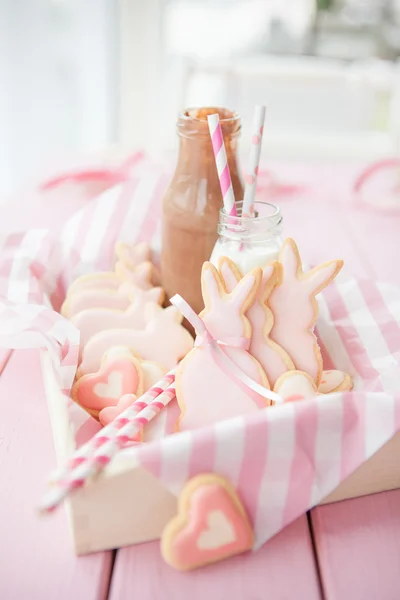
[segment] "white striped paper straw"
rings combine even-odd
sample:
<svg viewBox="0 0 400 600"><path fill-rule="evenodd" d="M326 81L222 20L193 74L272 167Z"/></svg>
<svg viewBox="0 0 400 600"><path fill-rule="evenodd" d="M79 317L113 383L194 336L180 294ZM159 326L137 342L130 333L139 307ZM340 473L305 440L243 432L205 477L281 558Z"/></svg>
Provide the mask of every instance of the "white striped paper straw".
<svg viewBox="0 0 400 600"><path fill-rule="evenodd" d="M248 171L245 177L245 187L242 211L242 216L253 216L259 164L261 150L266 108L265 106L256 106L254 112L251 143L249 158Z"/></svg>
<svg viewBox="0 0 400 600"><path fill-rule="evenodd" d="M217 170L223 199L223 203L225 211L228 215L233 216L237 215L234 195L227 157L220 123L218 114L213 114L208 116L208 123Z"/></svg>

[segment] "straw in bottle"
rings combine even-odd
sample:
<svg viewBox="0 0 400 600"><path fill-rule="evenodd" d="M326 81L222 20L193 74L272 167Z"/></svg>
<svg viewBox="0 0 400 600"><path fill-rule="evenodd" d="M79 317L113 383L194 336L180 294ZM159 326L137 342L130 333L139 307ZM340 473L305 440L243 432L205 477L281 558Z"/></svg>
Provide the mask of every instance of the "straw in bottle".
<svg viewBox="0 0 400 600"><path fill-rule="evenodd" d="M221 127L218 114L208 115L208 122L214 155L223 199L223 205L226 213L231 216L236 216L237 214L235 201L231 178Z"/></svg>

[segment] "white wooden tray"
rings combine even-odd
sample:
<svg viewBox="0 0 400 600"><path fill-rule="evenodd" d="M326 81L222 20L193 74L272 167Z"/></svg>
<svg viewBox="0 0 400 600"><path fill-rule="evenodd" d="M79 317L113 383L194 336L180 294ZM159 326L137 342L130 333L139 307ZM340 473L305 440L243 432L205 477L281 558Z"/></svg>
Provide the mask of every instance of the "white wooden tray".
<svg viewBox="0 0 400 600"><path fill-rule="evenodd" d="M141 543L160 538L163 529L168 520L176 514L177 498L162 484L144 469L132 464L132 457L122 451L94 482L77 491L66 501L67 511L75 552L80 555L103 550ZM322 501L323 504L392 489L400 488L400 434L397 434L373 456L361 466ZM75 448L75 441L70 425L66 403L58 387L46 353L42 353L42 369L58 464L63 465Z"/></svg>

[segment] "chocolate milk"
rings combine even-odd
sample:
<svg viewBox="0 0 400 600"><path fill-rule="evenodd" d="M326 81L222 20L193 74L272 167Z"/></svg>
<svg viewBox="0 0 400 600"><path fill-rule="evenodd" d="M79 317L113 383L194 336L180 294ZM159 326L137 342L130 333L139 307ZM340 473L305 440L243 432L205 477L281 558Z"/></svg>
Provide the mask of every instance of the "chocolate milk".
<svg viewBox="0 0 400 600"><path fill-rule="evenodd" d="M178 292L198 314L203 308L200 279L203 262L209 259L216 241L219 211L222 206L222 198L207 121L207 115L217 113L219 114L230 170L235 199L240 201L243 197L243 186L239 173L237 161L237 141L240 131L240 119L237 114L222 108L207 107L186 110L179 116L177 125L180 142L178 163L172 180L166 192L163 203L161 269L162 284L169 299Z"/></svg>

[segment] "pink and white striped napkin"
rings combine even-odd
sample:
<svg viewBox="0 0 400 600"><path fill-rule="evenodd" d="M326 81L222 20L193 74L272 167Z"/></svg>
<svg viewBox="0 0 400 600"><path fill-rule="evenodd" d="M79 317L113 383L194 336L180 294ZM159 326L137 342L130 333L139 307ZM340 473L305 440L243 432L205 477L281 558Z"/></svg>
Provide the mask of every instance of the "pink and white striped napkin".
<svg viewBox="0 0 400 600"><path fill-rule="evenodd" d="M387 285L349 279L332 284L321 297L318 331L323 351L325 369L336 368L350 373L354 379L355 391L267 409L254 416L225 421L197 431L181 433L125 450L125 456L140 464L177 494L187 479L197 473L212 471L226 476L237 487L255 527L256 549L294 519L321 500L354 470L388 441L400 428L400 289ZM58 239L54 241L48 231L36 230L10 236L0 244L0 348L40 347L51 353L53 368L70 408L71 424L80 443L83 431L93 431L90 425L93 420L68 398L77 363L79 334L75 327L52 309L50 301L59 306L67 285L82 272L111 268L115 240L131 241L148 240L157 250L159 241L159 208L167 176L161 171L156 173L153 165L144 161L132 169L130 182L109 189L70 218ZM176 407L160 415L154 439L171 430L176 414Z"/></svg>

